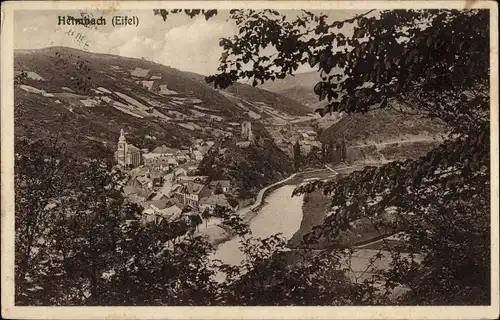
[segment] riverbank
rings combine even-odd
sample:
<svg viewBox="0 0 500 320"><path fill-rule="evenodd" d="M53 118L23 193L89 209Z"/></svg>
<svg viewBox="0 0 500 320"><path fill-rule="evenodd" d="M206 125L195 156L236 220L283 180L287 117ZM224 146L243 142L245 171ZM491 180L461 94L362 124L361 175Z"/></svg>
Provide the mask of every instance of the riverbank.
<svg viewBox="0 0 500 320"><path fill-rule="evenodd" d="M248 223L257 216L264 203L265 198L273 191L284 185L287 182L295 178L298 173L293 173L293 174L284 179L267 186L261 189L257 195L256 199L252 205L239 209L236 213L242 217L244 222ZM231 240L234 236L219 226L214 225L200 232L201 235L205 236L212 245L216 247L225 242Z"/></svg>
<svg viewBox="0 0 500 320"><path fill-rule="evenodd" d="M326 216L327 209L330 202L330 200L319 190L304 195L304 202L302 207L303 213L303 218L299 229L292 237L288 242L288 246L292 248L297 248L301 245L304 235L305 235L312 231L313 227L322 224Z"/></svg>
<svg viewBox="0 0 500 320"><path fill-rule="evenodd" d="M382 235L374 228L373 223L370 219L366 218L359 219L353 222L354 226L352 230L343 231L334 241L326 237L320 237L316 244L303 244L303 237L312 231L314 227L322 225L329 211L331 203L329 197L323 194L323 190L317 190L304 195L304 202L302 208L303 218L299 229L288 242L289 247L295 249L299 248L318 249L318 250L336 247L354 247L382 239L393 233L393 230L386 229L381 227ZM359 166L342 166L328 169L336 173L338 177L352 173L352 172L363 168Z"/></svg>
<svg viewBox="0 0 500 320"><path fill-rule="evenodd" d="M327 169L312 169L307 171L297 172L292 174L286 178L276 182L261 189L257 195L255 202L251 205L240 209L237 212L242 218L244 222L249 223L257 216L259 215L259 212L266 203L267 196L279 188L285 185L297 185L307 179L312 178L319 178L323 179L332 177L334 173ZM204 235L213 246L217 246L232 239L234 236L219 226L213 225L200 232L199 234Z"/></svg>
<svg viewBox="0 0 500 320"><path fill-rule="evenodd" d="M257 238L266 238L278 234L286 240L290 239L299 228L302 217L302 210L303 196L296 196L292 197L292 193L295 188L293 185L283 185L269 194L267 203L263 204L258 214L248 224L252 237ZM238 264L245 258L245 254L240 250L240 240L237 236L227 241L219 244L211 259L216 259L231 264Z"/></svg>

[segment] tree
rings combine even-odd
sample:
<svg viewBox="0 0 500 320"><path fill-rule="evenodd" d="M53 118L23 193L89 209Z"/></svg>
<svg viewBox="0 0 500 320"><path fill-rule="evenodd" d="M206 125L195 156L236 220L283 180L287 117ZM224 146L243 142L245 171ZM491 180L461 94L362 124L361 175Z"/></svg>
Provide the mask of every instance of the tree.
<svg viewBox="0 0 500 320"><path fill-rule="evenodd" d="M237 236L243 237L247 236L250 232L248 225L244 221L241 216L227 208L222 206L216 205L214 209L213 216L221 219L220 227L227 229L232 233Z"/></svg>
<svg viewBox="0 0 500 320"><path fill-rule="evenodd" d="M219 183L218 185L217 183L217 185L214 191L214 194L219 195L224 193L222 188Z"/></svg>
<svg viewBox="0 0 500 320"><path fill-rule="evenodd" d="M294 167L295 171L299 171L301 166L302 161L301 150L300 145L298 139L293 146L293 147Z"/></svg>
<svg viewBox="0 0 500 320"><path fill-rule="evenodd" d="M321 188L332 197L331 213L314 232L306 237L305 241L315 241L320 237L335 237L341 231L349 228L352 221L360 217L374 217L393 207L396 223L394 229L408 233L407 247L426 256L421 266L415 269L415 262L393 255L393 268L386 276L387 288L399 283L409 286L412 303L435 304L488 304L489 298L489 208L489 75L490 35L488 10L401 10L371 11L343 21L328 21L328 16L306 11L291 19L273 10L230 10L230 17L238 26L238 35L220 40L223 51L218 73L205 79L217 87L224 88L241 79L248 79L255 85L292 75L301 64L308 64L320 73L322 80L312 88L320 99L329 101L324 108L316 110L322 116L332 112L359 113L388 108L401 112L439 118L449 126L450 135L443 144L420 159L394 162L378 167L369 167L345 177L324 183L318 181L298 189L297 194ZM462 265L481 270L480 277L464 274ZM204 14L207 19L216 14L211 10L190 10L188 15ZM345 24L353 24L353 35L338 32ZM168 18L168 10L156 10L155 14ZM453 227L444 232L441 228L456 222L460 227ZM468 242L476 239L473 247L478 252L471 252ZM455 288L451 294L449 288Z"/></svg>
<svg viewBox="0 0 500 320"><path fill-rule="evenodd" d="M207 207L202 213L202 217L205 221L206 227L208 227L208 221L211 217L210 211L209 211Z"/></svg>
<svg viewBox="0 0 500 320"><path fill-rule="evenodd" d="M123 178L119 172L113 172L103 161L91 160L80 162L75 159L54 141L49 142L19 140L16 144L16 172L15 177L16 199L16 301L21 304L79 304L85 302L94 305L102 293L100 276L111 259L109 253L114 250L119 221L129 213L121 207L122 199L116 187Z"/></svg>
<svg viewBox="0 0 500 320"><path fill-rule="evenodd" d="M199 225L204 222L203 221L199 214L191 214L190 216L189 214L189 219L191 227L195 227L197 231L199 229Z"/></svg>
<svg viewBox="0 0 500 320"><path fill-rule="evenodd" d="M16 271L16 304L24 305L209 305L216 293L212 276L215 271L209 267L208 255L214 249L204 240L198 237L180 239L189 229L183 217L170 222L164 220L158 224L143 224L133 219L140 214L140 209L135 205L123 201L119 190L126 179L120 171L114 171L99 160L74 158L66 149L55 141L34 141L18 140L16 144L16 163L15 177L16 199Z"/></svg>

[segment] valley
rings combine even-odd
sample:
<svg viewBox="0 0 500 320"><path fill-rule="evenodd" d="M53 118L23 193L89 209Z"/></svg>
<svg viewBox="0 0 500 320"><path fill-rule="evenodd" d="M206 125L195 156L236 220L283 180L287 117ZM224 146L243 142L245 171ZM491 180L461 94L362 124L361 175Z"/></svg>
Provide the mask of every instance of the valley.
<svg viewBox="0 0 500 320"><path fill-rule="evenodd" d="M310 73L261 86L279 94L238 83L226 90L215 89L206 83L203 76L178 70L143 60L91 53L63 47L53 47L44 49L15 51L16 139L47 139L55 136L79 157L101 157L115 164L118 136L125 141L125 149L137 149L136 163L127 163L129 179L123 190L125 196L144 210L142 221L171 220L190 212L199 217L203 210L199 203L214 201L235 211L256 201L261 189L294 173L316 168L338 168L346 165L361 168L366 165L380 164L409 157L418 157L440 142L438 135L445 132L440 123L385 111L349 116L338 114L327 120L310 111L310 103L291 94L298 85L310 88L318 77ZM228 186L219 197L214 193L216 181L228 181ZM196 185L208 193L201 197L189 191ZM338 149L338 145L344 143L344 149ZM298 232L294 239L305 231Z"/></svg>
<svg viewBox="0 0 500 320"><path fill-rule="evenodd" d="M230 310L216 307L475 306L498 304L491 294L496 287L491 267L495 265L491 239L495 238L490 207L496 209L491 184L497 164L490 153L498 144L494 132L491 85L493 6L475 3L468 10L400 8L353 10L326 4L320 8L286 10L278 4L253 9L255 3L238 8L171 9L158 3L146 6L126 5L82 9L57 3L57 10L33 11L9 2L5 8L8 39L1 58L14 67L4 75L6 94L2 96L2 114L8 122L2 129L2 189L2 243L6 243L11 264L6 265L6 287L10 292L5 309L12 318L29 317L26 306L42 307L46 312L32 316L51 317L51 307L129 307L134 318L154 317L149 307L182 307L183 315L193 318L231 317ZM88 17L133 17L136 26L65 24L60 17ZM313 318L331 317L325 309L308 309ZM291 308L279 310L279 317L299 316ZM112 311L98 314L88 316L110 318ZM489 307L480 312L483 318L494 309ZM352 317L359 317L359 308L354 308ZM210 311L187 307L209 307ZM391 317L385 310L379 316Z"/></svg>

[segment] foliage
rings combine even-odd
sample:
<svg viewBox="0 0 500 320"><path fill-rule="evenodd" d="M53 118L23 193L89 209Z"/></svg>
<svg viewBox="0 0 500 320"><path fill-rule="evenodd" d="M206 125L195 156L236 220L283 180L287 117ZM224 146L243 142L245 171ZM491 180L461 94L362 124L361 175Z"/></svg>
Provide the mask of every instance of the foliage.
<svg viewBox="0 0 500 320"><path fill-rule="evenodd" d="M294 169L295 171L299 171L301 167L302 163L302 158L300 145L298 139L293 146L293 153L294 165Z"/></svg>
<svg viewBox="0 0 500 320"><path fill-rule="evenodd" d="M250 230L247 224L243 220L241 216L233 212L228 208L216 205L214 211L213 216L221 219L220 226L228 230L235 235L240 236L244 236L250 233Z"/></svg>
<svg viewBox="0 0 500 320"><path fill-rule="evenodd" d="M199 214L193 214L189 215L190 226L195 228L198 229L199 225L204 222L203 221Z"/></svg>
<svg viewBox="0 0 500 320"><path fill-rule="evenodd" d="M204 221L205 219L205 225L207 228L208 222L208 221L212 216L209 210L208 209L207 207L202 213L201 216Z"/></svg>
<svg viewBox="0 0 500 320"><path fill-rule="evenodd" d="M382 214L392 215L394 232L404 230L407 234L406 245L415 253L424 256L422 265L417 267L412 255L405 258L386 247L392 254L392 269L383 277L389 289L400 283L412 289L401 303L436 304L487 304L489 300L489 197L490 191L489 176L489 74L490 35L488 10L391 10L377 12L373 10L344 21L328 21L328 16L304 11L292 20L273 10L230 10L230 17L238 26L238 34L220 41L223 50L219 72L206 80L223 89L237 80L250 79L254 85L292 75L300 65L307 63L318 70L322 80L312 88L320 100L329 101L325 108L315 110L323 116L330 112L362 113L376 109L392 109L402 113L441 119L452 133L443 144L416 160L397 161L377 167L369 167L335 181L324 182L318 181L298 189L295 193L308 192L320 188L332 198L331 210L324 223L304 238L306 242L316 241L321 236L334 238L343 230L348 230L353 220L362 217L376 217ZM339 31L345 24L353 24L352 36ZM464 272L466 266L479 271L477 275Z"/></svg>
<svg viewBox="0 0 500 320"><path fill-rule="evenodd" d="M75 158L57 143L49 144L41 140L35 142L20 140L16 145L16 273L16 303L20 305L94 305L98 306L203 305L231 305L235 303L247 305L287 303L304 304L303 297L312 289L332 293L346 283L340 274L327 272L323 274L338 287L324 286L317 288L314 280L309 279L307 287L295 294L291 288L280 291L284 277L291 271L304 278L315 276L303 273L314 268L314 259L301 269L290 269L279 255L285 242L277 235L264 239L251 238L248 226L240 216L223 207L216 206L214 216L221 219L221 226L241 238L241 249L246 258L242 265L234 266L214 262L209 258L214 249L206 240L189 231L202 221L198 215L183 216L173 221L162 220L158 223L141 223L139 207L124 200L119 190L127 179L122 173L96 160L83 160ZM265 264L281 267L268 276L270 280L262 280ZM215 275L222 272L227 274L227 279L222 283L215 281ZM262 295L267 289L267 281L273 283L272 291ZM255 279L255 291L249 283L249 276ZM327 260L322 260L325 268L331 265ZM210 216L208 211L202 214L204 219Z"/></svg>
<svg viewBox="0 0 500 320"><path fill-rule="evenodd" d="M387 304L386 295L399 284L411 289L398 302L404 304L489 304L490 244L489 124L488 109L489 47L488 12L479 10L383 11L372 17L366 14L344 21L328 23L325 16L306 12L291 22L275 11L232 10L230 14L238 26L239 35L221 41L224 50L219 74L207 79L219 86L226 86L238 79L271 80L291 74L304 62L318 67L323 79L314 89L321 99L330 101L326 111L364 112L371 108L397 108L403 103L411 103L411 108L403 108L400 112L417 112L442 119L454 134L440 146L419 159L393 162L379 167L369 167L333 181L318 181L300 188L296 192L309 192L320 187L331 199L330 213L323 224L304 238L312 243L322 236L334 238L357 218L375 218L385 215L393 216L382 225L374 224L374 229L389 228L407 233L404 242L411 254L406 256L386 246L391 255L391 268L377 276L385 286L377 286L373 279L358 284L345 277L344 250L294 252L289 256L281 250L285 243L278 234L262 240L252 238L241 216L217 207L213 215L222 218L221 224L241 238L241 248L246 258L240 266L215 265L208 259L214 248L202 238L195 236L187 220L144 225L133 221L137 209L123 200L119 192L124 176L104 161L74 157L55 143L20 141L16 142L16 303L27 305L331 305ZM241 159L257 162L259 152L269 152L266 159L279 159L264 148L255 147ZM354 36L347 36L334 31L346 23L355 23ZM256 173L270 173L284 166L265 163L266 168ZM277 52L272 59L260 50L266 46L274 46ZM190 10L187 14L212 16L217 12ZM213 279L217 272L225 272L226 278L222 284ZM335 68L343 69L341 76L329 74ZM218 154L205 164L208 171ZM420 265L415 259L418 254L424 257Z"/></svg>
<svg viewBox="0 0 500 320"><path fill-rule="evenodd" d="M100 276L109 261L117 235L116 231L119 223L127 214L121 210L122 197L115 187L124 181L120 172L113 171L104 161L90 160L80 162L71 157L69 153L56 145L54 141L47 144L40 141L32 142L21 140L16 143L16 169L15 173L16 209L16 301L26 303L49 304L79 303L91 295L94 300L100 289ZM80 287L79 291L71 290ZM85 288L91 288L88 293Z"/></svg>
<svg viewBox="0 0 500 320"><path fill-rule="evenodd" d="M338 251L326 251L316 252L308 250L286 253L280 251L285 247L286 241L279 235L274 235L264 239L257 239L249 238L241 240L241 250L245 253L246 259L231 273L238 276L225 280L227 288L221 298L227 305L260 306L305 306L318 305L331 306L373 304L381 303L383 297L376 297L375 290L372 285L359 285L350 281L341 265L341 260L344 254Z"/></svg>
<svg viewBox="0 0 500 320"><path fill-rule="evenodd" d="M199 166L199 175L208 175L210 180L216 180L227 179L232 181L232 188L239 190L238 197L243 198L250 196L255 196L259 190L265 186L282 179L292 173L293 167L291 159L270 140L266 137L260 145L251 145L245 148L238 146L235 141L223 141L219 147L212 147L204 157ZM255 135L265 135L265 129L256 124L251 127ZM222 149L226 150L223 152L218 152Z"/></svg>

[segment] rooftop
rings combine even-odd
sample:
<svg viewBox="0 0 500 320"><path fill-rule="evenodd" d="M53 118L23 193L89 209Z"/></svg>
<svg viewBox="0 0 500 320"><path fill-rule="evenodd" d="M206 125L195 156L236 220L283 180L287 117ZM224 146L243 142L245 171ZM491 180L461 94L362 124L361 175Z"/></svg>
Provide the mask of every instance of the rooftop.
<svg viewBox="0 0 500 320"><path fill-rule="evenodd" d="M160 146L162 147L157 147L151 151L151 153L156 154L174 154L179 150L171 148L167 147L164 145Z"/></svg>
<svg viewBox="0 0 500 320"><path fill-rule="evenodd" d="M200 199L200 204L205 205L213 205L226 206L230 206L226 196L223 194L219 194L221 195L214 195Z"/></svg>
<svg viewBox="0 0 500 320"><path fill-rule="evenodd" d="M192 194L196 194L200 193L205 186L202 184L197 183L193 182L191 182L187 184L187 186L188 192Z"/></svg>
<svg viewBox="0 0 500 320"><path fill-rule="evenodd" d="M210 186L215 186L213 187L220 185L221 187L225 187L229 188L231 184L231 181L229 180L214 180L209 183Z"/></svg>
<svg viewBox="0 0 500 320"><path fill-rule="evenodd" d="M127 147L128 151L131 152L140 152L140 149L137 147L131 144L128 144Z"/></svg>

